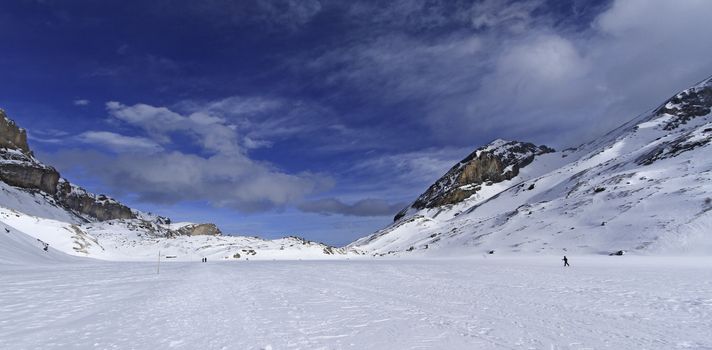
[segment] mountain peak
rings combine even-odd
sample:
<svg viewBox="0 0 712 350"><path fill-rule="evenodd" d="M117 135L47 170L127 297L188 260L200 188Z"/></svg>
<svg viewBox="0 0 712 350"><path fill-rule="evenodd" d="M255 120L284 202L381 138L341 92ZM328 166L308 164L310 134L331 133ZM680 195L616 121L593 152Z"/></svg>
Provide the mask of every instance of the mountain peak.
<svg viewBox="0 0 712 350"><path fill-rule="evenodd" d="M517 141L513 141L507 140L501 138L497 138L486 145L482 147L487 148L495 148L500 147L508 143L515 142Z"/></svg>
<svg viewBox="0 0 712 350"><path fill-rule="evenodd" d="M445 205L458 203L468 198L481 189L481 185L488 185L512 179L518 175L520 169L531 163L536 156L555 151L547 146L537 146L531 143L497 139L477 149L450 169L446 174L437 181L413 203L412 207L418 209L432 208ZM401 212L396 218L402 217Z"/></svg>
<svg viewBox="0 0 712 350"><path fill-rule="evenodd" d="M10 150L18 150L28 156L32 156L32 152L29 148L27 141L27 134L25 130L21 128L12 120L8 118L4 110L0 108L0 148L4 148Z"/></svg>
<svg viewBox="0 0 712 350"><path fill-rule="evenodd" d="M707 115L712 111L712 77L709 77L696 85L677 94L671 98L662 106L654 112L654 118L671 116L664 126L664 130L673 130L695 118Z"/></svg>

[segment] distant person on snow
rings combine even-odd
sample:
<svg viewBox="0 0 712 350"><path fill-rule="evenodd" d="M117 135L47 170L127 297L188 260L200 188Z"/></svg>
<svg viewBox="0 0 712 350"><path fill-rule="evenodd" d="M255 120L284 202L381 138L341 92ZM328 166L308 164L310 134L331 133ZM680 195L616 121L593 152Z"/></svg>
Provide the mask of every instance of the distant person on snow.
<svg viewBox="0 0 712 350"><path fill-rule="evenodd" d="M562 260L563 260L564 264L564 267L570 266L568 262L568 260L566 256L564 256Z"/></svg>

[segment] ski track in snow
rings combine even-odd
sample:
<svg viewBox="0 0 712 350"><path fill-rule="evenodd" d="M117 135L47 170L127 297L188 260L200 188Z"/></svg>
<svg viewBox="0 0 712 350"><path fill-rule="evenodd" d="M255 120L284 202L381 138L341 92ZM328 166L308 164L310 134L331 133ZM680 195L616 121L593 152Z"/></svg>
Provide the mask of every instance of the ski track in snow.
<svg viewBox="0 0 712 350"><path fill-rule="evenodd" d="M572 268L563 269L557 257L503 258L499 259L337 261L164 263L158 276L154 264L94 262L65 263L52 266L0 266L0 349L417 349L676 349L681 348L712 349L712 271L709 259L686 260L645 257L572 257Z"/></svg>

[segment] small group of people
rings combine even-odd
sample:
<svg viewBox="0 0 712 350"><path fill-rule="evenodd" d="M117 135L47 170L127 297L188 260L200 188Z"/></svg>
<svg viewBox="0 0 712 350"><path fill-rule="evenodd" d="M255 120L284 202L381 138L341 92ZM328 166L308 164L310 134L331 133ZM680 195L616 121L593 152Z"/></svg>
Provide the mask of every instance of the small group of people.
<svg viewBox="0 0 712 350"><path fill-rule="evenodd" d="M205 258L202 258L201 262L205 263L206 261L207 263L207 257L203 257Z"/></svg>

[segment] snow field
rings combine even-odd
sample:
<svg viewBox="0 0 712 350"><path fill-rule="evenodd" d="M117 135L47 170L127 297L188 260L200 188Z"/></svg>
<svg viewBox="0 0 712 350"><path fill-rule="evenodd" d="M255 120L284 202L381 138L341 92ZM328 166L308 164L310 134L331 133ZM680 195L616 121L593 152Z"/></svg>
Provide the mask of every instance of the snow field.
<svg viewBox="0 0 712 350"><path fill-rule="evenodd" d="M87 261L46 266L0 265L0 348L9 349L446 349L712 349L712 258L570 256L571 268L561 268L560 256L514 257L494 257L469 259L322 261L164 263L158 276L155 264Z"/></svg>

